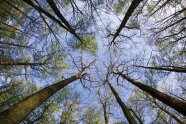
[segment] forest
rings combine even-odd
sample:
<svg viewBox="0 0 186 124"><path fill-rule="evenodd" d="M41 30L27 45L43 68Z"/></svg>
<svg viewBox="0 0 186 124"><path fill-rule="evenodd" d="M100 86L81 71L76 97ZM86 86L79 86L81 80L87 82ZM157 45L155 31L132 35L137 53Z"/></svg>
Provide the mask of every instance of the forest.
<svg viewBox="0 0 186 124"><path fill-rule="evenodd" d="M0 124L186 124L186 0L0 0Z"/></svg>

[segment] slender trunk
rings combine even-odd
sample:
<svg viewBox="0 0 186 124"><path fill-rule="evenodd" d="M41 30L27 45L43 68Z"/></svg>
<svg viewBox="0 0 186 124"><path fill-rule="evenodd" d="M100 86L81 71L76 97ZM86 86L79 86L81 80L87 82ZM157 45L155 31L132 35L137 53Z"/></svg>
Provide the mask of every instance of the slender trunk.
<svg viewBox="0 0 186 124"><path fill-rule="evenodd" d="M159 100L165 104L171 107L177 111L184 115L186 115L186 102L175 98L171 96L159 91L159 90L153 88L140 82L135 80L124 74L120 73L115 73L118 74L128 81L142 90L148 93L153 97Z"/></svg>
<svg viewBox="0 0 186 124"><path fill-rule="evenodd" d="M157 8L150 16L154 15L156 12L160 10L164 7L170 2L173 0L166 0L159 8L158 6L158 10ZM152 8L156 8L156 6L157 6L159 2L156 4L157 5ZM160 1L161 1L162 0L160 0Z"/></svg>
<svg viewBox="0 0 186 124"><path fill-rule="evenodd" d="M12 43L6 42L4 42L0 41L0 44L3 44L13 46L26 48L31 48L29 46L21 45Z"/></svg>
<svg viewBox="0 0 186 124"><path fill-rule="evenodd" d="M128 109L131 111L139 122L141 124L143 124L143 122L139 116L138 118L138 116L132 108Z"/></svg>
<svg viewBox="0 0 186 124"><path fill-rule="evenodd" d="M72 27L61 13L59 9L57 8L56 3L52 0L46 0L47 2L50 6L54 12L61 21L62 22L64 23L69 30L69 32L75 36L76 38L82 42L81 39Z"/></svg>
<svg viewBox="0 0 186 124"><path fill-rule="evenodd" d="M28 116L30 112L31 112L45 101L51 96L59 90L61 89L72 82L82 77L81 73L79 73L69 78L56 83L41 90L27 97L14 105L10 108L0 113L0 123L5 124L10 124L19 123L24 120L24 118Z"/></svg>
<svg viewBox="0 0 186 124"><path fill-rule="evenodd" d="M108 124L108 121L106 108L106 103L102 103L104 114L104 118L105 124Z"/></svg>
<svg viewBox="0 0 186 124"><path fill-rule="evenodd" d="M121 31L125 26L130 17L134 11L137 7L143 0L133 0L131 4L124 17L119 27L114 35L114 37L112 41L113 43L114 41Z"/></svg>
<svg viewBox="0 0 186 124"><path fill-rule="evenodd" d="M138 67L149 69L158 70L166 71L175 72L179 72L186 73L186 68L184 67L177 67L173 66L169 67L160 67L162 66L158 67L151 67L139 66L135 66Z"/></svg>
<svg viewBox="0 0 186 124"><path fill-rule="evenodd" d="M68 22L63 16L60 12L53 0L47 0L47 1L56 15L58 16L60 20L59 20L45 10L39 6L35 5L31 0L23 0L23 1L34 8L38 11L42 13L51 19L56 22L62 27L64 28L77 38L82 44L82 40L81 39L72 27Z"/></svg>
<svg viewBox="0 0 186 124"><path fill-rule="evenodd" d="M109 86L115 97L123 112L127 119L130 124L137 124L137 123L131 114L129 110L125 104L121 99L118 94L112 86L109 81L107 81Z"/></svg>
<svg viewBox="0 0 186 124"><path fill-rule="evenodd" d="M0 66L11 66L15 65L24 66L40 66L45 64L43 63L37 63L23 62L9 61L0 61Z"/></svg>
<svg viewBox="0 0 186 124"><path fill-rule="evenodd" d="M49 13L42 8L36 5L30 0L21 0L23 1L29 5L31 6L38 11L42 13L51 19L55 22L59 24L60 26L64 28L68 31L67 27L66 27L62 24L60 20L59 20Z"/></svg>
<svg viewBox="0 0 186 124"><path fill-rule="evenodd" d="M47 105L43 107L45 108L41 111L43 112L35 119L30 121L32 122L29 123L33 124L43 118L45 113L49 108L50 104ZM36 113L35 116L37 116Z"/></svg>
<svg viewBox="0 0 186 124"><path fill-rule="evenodd" d="M184 124L184 122L183 122L178 118L170 112L164 108L159 105L158 103L154 102L152 103L155 103L157 107L167 114L180 124Z"/></svg>

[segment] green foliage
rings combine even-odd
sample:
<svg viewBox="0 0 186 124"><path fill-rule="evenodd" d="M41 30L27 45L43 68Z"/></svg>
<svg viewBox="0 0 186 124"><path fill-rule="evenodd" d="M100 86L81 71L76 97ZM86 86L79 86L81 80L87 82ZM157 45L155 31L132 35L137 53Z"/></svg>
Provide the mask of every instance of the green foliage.
<svg viewBox="0 0 186 124"><path fill-rule="evenodd" d="M122 4L116 4L115 7L116 14L117 12L118 14L122 12L123 8Z"/></svg>
<svg viewBox="0 0 186 124"><path fill-rule="evenodd" d="M131 4L131 0L124 0L108 1L100 0L96 1L84 0L64 0L60 2L60 0L54 0L58 8L69 24L70 26L60 19L46 1L39 1L39 4L32 0L37 5L41 7L57 19L63 24L67 26L67 30L50 17L41 12L43 16L42 19L38 9L37 10L23 2L22 0L3 0L0 6L0 37L2 42L26 45L30 44L32 48L22 48L1 43L0 44L0 61L22 62L39 63L43 63L43 65L35 66L23 65L12 65L8 66L2 65L0 67L0 83L5 77L12 81L9 83L2 83L0 84L6 88L0 88L0 112L10 107L24 98L44 87L38 87L30 81L33 80L38 82L45 83L46 80L53 80L58 81L64 78L64 70L69 68L69 64L72 60L68 61L69 55L74 53L73 50L80 50L74 54L87 53L96 54L98 50L98 43L96 40L96 34L87 33L98 28L103 29L103 28L111 34L117 30L119 26L113 27L112 20L103 20L102 15L106 14L125 14ZM74 100L68 96L73 89L67 87L59 91L42 105L37 108L29 115L25 121L27 123L35 123L31 121L41 116L41 117L36 123L46 124L51 123L51 124L56 123L56 113L63 112L62 120L69 120L69 122L78 118L77 115L81 115L77 109L80 105L81 99ZM155 55L160 54L162 58L158 58L161 62L158 64L165 65L170 62L172 66L175 60L176 65L183 65L185 60L184 41L178 41L172 42L172 40L176 40L183 36L184 36L185 31L172 37L171 34L177 33L184 28L186 22L182 21L181 23L175 24L175 27L166 29L158 34L155 44L159 50ZM146 1L137 7L127 22L127 26L133 29L140 29L140 24L144 24L143 22L150 24L156 22L159 18L157 20L150 17L146 20L142 14L149 16L153 9L156 10L164 1L156 5L156 1ZM146 96L149 96L137 88L130 92L128 101L131 106L129 107L135 108L142 119L143 117L143 110L147 109L152 110L156 110L154 104L149 105L152 107L147 107L148 100ZM139 59L145 62L148 54L145 54L143 59L137 53L139 47L141 52L142 47L132 43L130 48L136 48L136 51L130 51L125 49L130 43L124 43L120 46L118 46L116 41L116 46L121 50L122 56L118 60L115 65L122 64L129 59ZM85 111L81 111L84 117L82 122L86 124L102 124L100 115L101 111L89 106ZM157 82L159 78L152 74L158 71L151 70L149 75L154 78L147 78L143 70L135 67L131 66L131 70L134 70L134 74L130 73L131 77L136 77L139 73L143 72L142 79L140 81L145 84L149 84L148 82ZM164 21L157 23L157 30L169 26L186 15L186 11L185 11L171 19L173 21ZM71 41L68 32L66 38L64 34L69 31L71 26L80 38L81 42L75 38ZM114 55L113 60L117 59L118 55L112 53L110 48L108 54L104 51L107 54L101 58L99 62L107 63L107 57ZM150 33L146 29L140 32L139 32L141 38L150 39ZM123 39L122 35L133 34L132 30L127 30L123 28L119 34L122 42ZM170 35L170 40L158 39L159 35ZM98 79L91 71L90 80ZM160 113L158 119L162 118L166 120L167 116ZM135 36L139 36L139 35L134 33L134 37L130 38L137 40ZM90 79L86 79L82 79L83 84ZM130 54L132 56L124 56L125 52ZM161 15L164 15L164 11L160 8ZM105 37L98 34L98 39ZM101 66L101 70L106 70L108 69ZM69 48L69 44L73 49L71 52ZM102 72L96 72L101 77ZM159 12L153 16L158 17ZM158 65L156 60L153 65ZM86 88L93 88L92 83L91 86ZM12 4L7 4L6 1L8 1ZM80 59L78 58L74 58L75 61ZM69 100L65 106L64 103L68 100ZM87 7L89 11L84 11ZM64 5L57 5L57 4L62 3ZM175 11L179 10L180 5ZM126 74L128 71L128 67L126 69ZM95 27L91 26L95 23ZM111 39L107 39L109 43ZM130 65L130 61L126 66ZM111 103L112 99L107 103ZM125 122L117 122L119 124ZM168 11L167 14L172 13ZM76 57L80 55L73 55ZM46 22L43 21L44 17ZM113 75L113 81L115 76ZM103 23L104 26L100 25ZM116 16L110 15L112 17Z"/></svg>
<svg viewBox="0 0 186 124"><path fill-rule="evenodd" d="M58 93L53 97L55 98L53 98L55 102L59 103L63 103L63 100L64 102L67 98L68 100L68 95L71 93L72 89L68 87L63 88L62 90L58 91Z"/></svg>
<svg viewBox="0 0 186 124"><path fill-rule="evenodd" d="M12 79L10 83L9 83L2 89L0 89L1 90L0 93L1 91L0 96L0 111L2 111L12 106L12 104L14 104L21 99L27 95L25 94L23 94L25 87L23 82L19 81L15 80L17 79Z"/></svg>
<svg viewBox="0 0 186 124"><path fill-rule="evenodd" d="M147 11L148 13L152 11L153 10L153 6L149 4L147 4Z"/></svg>
<svg viewBox="0 0 186 124"><path fill-rule="evenodd" d="M130 19L129 26L130 28L135 29L139 29L140 27L140 25L138 21L139 20L133 19L131 21Z"/></svg>
<svg viewBox="0 0 186 124"><path fill-rule="evenodd" d="M117 121L119 122L115 122L114 124L127 124L127 122L121 121Z"/></svg>
<svg viewBox="0 0 186 124"><path fill-rule="evenodd" d="M82 43L78 41L79 42L73 43L75 42L70 43L73 44L71 46L76 49L80 49L81 50L86 51L92 54L96 54L96 53L98 49L97 42L94 35L92 33L91 35L83 36L81 36L82 42Z"/></svg>
<svg viewBox="0 0 186 124"><path fill-rule="evenodd" d="M88 107L85 112L85 116L84 123L87 124L102 124L100 116L100 111L96 111L95 108L91 107Z"/></svg>
<svg viewBox="0 0 186 124"><path fill-rule="evenodd" d="M70 1L71 0L64 0L65 5L69 5Z"/></svg>
<svg viewBox="0 0 186 124"><path fill-rule="evenodd" d="M124 0L119 0L118 3L115 3L113 9L114 7L114 9L117 14L121 14L125 12L122 11L126 11L125 7L126 9L128 7L128 3Z"/></svg>
<svg viewBox="0 0 186 124"><path fill-rule="evenodd" d="M14 104L18 102L22 99L36 92L41 88L36 86L35 84L27 81L27 83L20 81L16 80L11 80L11 82L7 84L4 88L0 88L0 112L10 107ZM25 120L24 122L30 122L30 123L41 116L42 114L42 116L38 121L39 123L46 124L51 123L55 123L55 118L53 114L60 111L59 107L59 103L62 104L65 100L71 91L67 86L65 89L61 90L55 94L55 96L48 100L43 105L39 107L31 113L30 114Z"/></svg>

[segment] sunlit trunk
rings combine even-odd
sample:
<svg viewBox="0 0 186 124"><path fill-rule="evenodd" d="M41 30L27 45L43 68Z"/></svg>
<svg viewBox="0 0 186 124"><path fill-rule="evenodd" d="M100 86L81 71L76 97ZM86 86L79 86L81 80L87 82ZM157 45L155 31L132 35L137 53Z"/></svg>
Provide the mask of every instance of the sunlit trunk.
<svg viewBox="0 0 186 124"><path fill-rule="evenodd" d="M12 124L16 123L16 124L21 122L24 118L28 116L30 112L31 112L45 101L51 96L58 91L67 85L76 80L82 77L81 73L79 73L69 78L56 83L41 90L27 97L16 104L14 105L10 108L0 113L0 123L3 124Z"/></svg>

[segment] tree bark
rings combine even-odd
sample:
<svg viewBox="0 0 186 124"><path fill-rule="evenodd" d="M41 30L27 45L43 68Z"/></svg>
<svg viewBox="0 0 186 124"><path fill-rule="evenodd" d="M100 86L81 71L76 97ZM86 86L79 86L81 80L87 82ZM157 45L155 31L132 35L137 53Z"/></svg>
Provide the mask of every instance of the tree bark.
<svg viewBox="0 0 186 124"><path fill-rule="evenodd" d="M139 66L135 66L138 67L149 69L158 70L166 71L175 72L179 72L186 73L186 68L184 67L178 67L174 66L166 67L159 66L161 67L151 67Z"/></svg>
<svg viewBox="0 0 186 124"><path fill-rule="evenodd" d="M61 21L62 22L64 23L69 30L69 32L75 36L80 42L82 42L81 39L72 27L61 13L59 9L57 8L56 3L52 0L46 0L47 2L50 6L54 12Z"/></svg>
<svg viewBox="0 0 186 124"><path fill-rule="evenodd" d="M26 48L30 48L30 46L28 46L17 44L6 42L4 42L0 41L0 44L3 44L13 46Z"/></svg>
<svg viewBox="0 0 186 124"><path fill-rule="evenodd" d="M105 124L108 124L108 121L106 108L106 103L102 103L104 115L104 118Z"/></svg>
<svg viewBox="0 0 186 124"><path fill-rule="evenodd" d="M142 90L148 93L153 97L157 99L163 103L171 107L180 113L184 115L186 115L186 102L175 98L160 91L151 87L140 82L133 79L126 75L121 73L121 72L117 73L114 74L118 74L128 81Z"/></svg>
<svg viewBox="0 0 186 124"><path fill-rule="evenodd" d="M0 61L0 66L11 66L15 65L22 66L40 66L45 64L43 63L37 63L23 62L10 61L6 60L8 61Z"/></svg>
<svg viewBox="0 0 186 124"><path fill-rule="evenodd" d="M121 31L125 26L130 17L134 11L140 3L141 2L144 0L133 0L131 4L124 17L119 27L114 35L112 42L114 43L114 41Z"/></svg>
<svg viewBox="0 0 186 124"><path fill-rule="evenodd" d="M129 111L131 111L134 115L138 121L140 123L138 124L143 124L143 122L139 116L138 118L138 116L132 108L130 108Z"/></svg>
<svg viewBox="0 0 186 124"><path fill-rule="evenodd" d="M42 8L36 5L30 0L21 0L23 1L29 5L31 6L38 11L42 13L51 19L55 22L59 24L60 26L64 28L68 31L67 27L66 27L62 24L60 20L59 20L49 13Z"/></svg>
<svg viewBox="0 0 186 124"><path fill-rule="evenodd" d="M10 108L0 113L0 123L5 124L15 124L19 123L24 120L24 118L28 116L30 112L31 112L45 101L51 96L58 91L67 85L76 80L81 78L84 75L80 73L77 74L69 78L56 83L41 90L27 97L14 105Z"/></svg>
<svg viewBox="0 0 186 124"><path fill-rule="evenodd" d="M55 3L53 0L47 0L47 2L50 6L54 12L60 20L59 20L45 10L39 6L35 5L31 0L23 0L23 1L34 8L38 11L44 14L51 19L56 22L62 27L66 29L68 31L73 35L82 43L82 41L80 37L79 36L71 26L68 22L63 16L60 12Z"/></svg>
<svg viewBox="0 0 186 124"><path fill-rule="evenodd" d="M135 120L129 110L125 104L121 99L118 94L112 86L109 81L107 81L109 86L115 97L123 112L127 119L130 124L137 124L136 120Z"/></svg>
<svg viewBox="0 0 186 124"><path fill-rule="evenodd" d="M173 114L164 108L159 105L155 102L154 102L157 106L159 108L166 113L176 121L179 123L177 124L184 124L184 122L183 122Z"/></svg>

